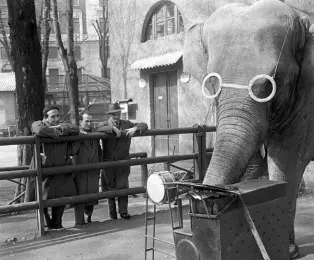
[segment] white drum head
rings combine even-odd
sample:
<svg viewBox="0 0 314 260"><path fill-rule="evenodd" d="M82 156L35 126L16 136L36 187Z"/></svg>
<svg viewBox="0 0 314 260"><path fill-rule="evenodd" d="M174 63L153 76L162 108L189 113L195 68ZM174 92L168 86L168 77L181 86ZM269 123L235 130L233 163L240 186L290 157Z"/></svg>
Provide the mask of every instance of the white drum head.
<svg viewBox="0 0 314 260"><path fill-rule="evenodd" d="M150 198L154 203L161 203L163 200L165 196L165 187L164 187L162 178L157 174L150 174L147 180L147 191Z"/></svg>

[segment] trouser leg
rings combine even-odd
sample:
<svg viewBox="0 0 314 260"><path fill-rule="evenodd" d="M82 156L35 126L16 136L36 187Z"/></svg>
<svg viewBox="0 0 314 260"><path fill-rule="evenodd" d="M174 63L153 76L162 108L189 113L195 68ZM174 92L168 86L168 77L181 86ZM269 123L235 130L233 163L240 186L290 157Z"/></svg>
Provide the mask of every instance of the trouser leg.
<svg viewBox="0 0 314 260"><path fill-rule="evenodd" d="M128 179L130 172L130 167L121 167L117 173L117 189L125 189L129 188L129 183ZM118 200L119 214L128 213L128 196L121 196L123 197L118 197Z"/></svg>
<svg viewBox="0 0 314 260"><path fill-rule="evenodd" d="M75 210L75 225L83 225L85 223L84 216L84 208L85 204L84 203L82 204L76 204L75 207L74 212Z"/></svg>
<svg viewBox="0 0 314 260"><path fill-rule="evenodd" d="M49 228L51 228L51 220L48 210L48 208L44 208L43 211L45 223L44 222L45 226L47 226Z"/></svg>
<svg viewBox="0 0 314 260"><path fill-rule="evenodd" d="M91 218L94 208L94 206L92 205L87 205L86 207L85 205L84 211L87 217L87 222L89 223L91 222Z"/></svg>
<svg viewBox="0 0 314 260"><path fill-rule="evenodd" d="M116 219L117 217L116 207L115 198L108 198L108 203L109 215L111 219Z"/></svg>
<svg viewBox="0 0 314 260"><path fill-rule="evenodd" d="M62 218L65 206L59 206L57 207L52 207L52 222L53 228L62 228Z"/></svg>
<svg viewBox="0 0 314 260"><path fill-rule="evenodd" d="M118 197L118 204L119 210L119 214L128 213L128 196L124 196L122 197Z"/></svg>

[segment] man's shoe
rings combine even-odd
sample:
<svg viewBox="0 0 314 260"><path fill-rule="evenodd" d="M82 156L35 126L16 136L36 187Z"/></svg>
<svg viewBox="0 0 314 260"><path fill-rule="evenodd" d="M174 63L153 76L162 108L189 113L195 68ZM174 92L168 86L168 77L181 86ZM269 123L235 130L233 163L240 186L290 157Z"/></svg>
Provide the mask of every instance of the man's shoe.
<svg viewBox="0 0 314 260"><path fill-rule="evenodd" d="M129 219L131 217L130 214L126 213L122 213L121 212L120 217L124 219Z"/></svg>
<svg viewBox="0 0 314 260"><path fill-rule="evenodd" d="M61 225L63 224L56 224L58 225L54 225L53 228L54 229L61 229L65 228Z"/></svg>
<svg viewBox="0 0 314 260"><path fill-rule="evenodd" d="M91 220L91 216L88 216L86 220L87 223L91 223L92 221Z"/></svg>
<svg viewBox="0 0 314 260"><path fill-rule="evenodd" d="M76 223L74 226L74 228L83 228L85 224L86 223Z"/></svg>
<svg viewBox="0 0 314 260"><path fill-rule="evenodd" d="M54 226L50 224L47 225L48 230L50 230L54 229Z"/></svg>
<svg viewBox="0 0 314 260"><path fill-rule="evenodd" d="M294 259L294 258L298 257L299 253L299 249L297 245L295 244L289 244L289 253L290 259Z"/></svg>

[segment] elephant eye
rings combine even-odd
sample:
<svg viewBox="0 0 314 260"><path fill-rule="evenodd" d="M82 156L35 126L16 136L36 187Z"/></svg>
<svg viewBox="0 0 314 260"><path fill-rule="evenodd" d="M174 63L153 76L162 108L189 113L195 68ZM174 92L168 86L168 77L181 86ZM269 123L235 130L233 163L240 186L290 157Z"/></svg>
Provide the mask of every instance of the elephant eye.
<svg viewBox="0 0 314 260"><path fill-rule="evenodd" d="M262 99L266 98L271 95L273 88L271 82L262 78L261 78L257 80L256 80L252 86L252 91L255 97Z"/></svg>
<svg viewBox="0 0 314 260"><path fill-rule="evenodd" d="M219 89L220 85L219 79L217 77L213 76L211 76L211 78L210 76L204 85L204 90L205 94L210 95L208 96L212 95L215 95Z"/></svg>

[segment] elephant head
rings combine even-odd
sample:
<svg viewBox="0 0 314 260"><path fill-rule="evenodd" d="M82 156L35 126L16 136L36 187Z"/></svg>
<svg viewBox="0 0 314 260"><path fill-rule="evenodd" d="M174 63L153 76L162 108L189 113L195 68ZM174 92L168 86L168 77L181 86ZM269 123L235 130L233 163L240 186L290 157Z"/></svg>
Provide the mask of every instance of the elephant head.
<svg viewBox="0 0 314 260"><path fill-rule="evenodd" d="M186 33L183 58L184 72L189 73L201 83L203 83L203 93L210 97L214 96L217 106L217 130L216 141L212 158L204 179L204 184L229 184L239 182L247 168L249 161L263 144L268 145L272 139L280 138L282 133L289 130L289 126L298 114L304 103L304 86L299 84L303 53L306 48L306 40L308 36L309 22L284 3L276 0L262 0L251 5L239 4L229 4L218 9L203 23L191 26ZM202 80L206 78L206 83Z"/></svg>

